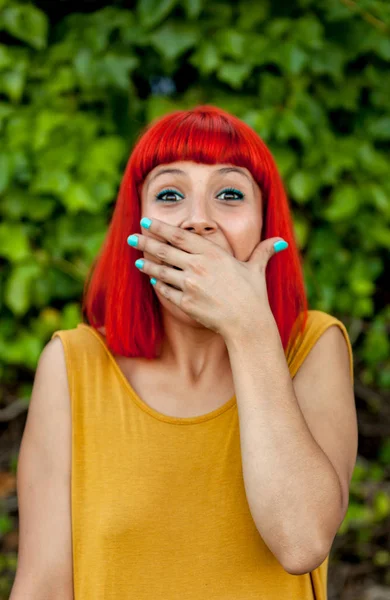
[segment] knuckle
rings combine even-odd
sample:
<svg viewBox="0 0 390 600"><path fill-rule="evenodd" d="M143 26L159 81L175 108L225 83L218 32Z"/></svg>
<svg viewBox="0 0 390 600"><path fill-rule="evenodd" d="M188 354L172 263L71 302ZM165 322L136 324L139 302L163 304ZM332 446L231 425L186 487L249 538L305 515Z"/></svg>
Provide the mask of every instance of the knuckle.
<svg viewBox="0 0 390 600"><path fill-rule="evenodd" d="M163 280L165 280L166 279L168 274L168 270L166 266L164 265L159 265L158 269L157 270L157 278Z"/></svg>
<svg viewBox="0 0 390 600"><path fill-rule="evenodd" d="M181 301L181 306L185 311L189 311L192 307L192 305L191 298L188 296L184 294L183 295Z"/></svg>
<svg viewBox="0 0 390 600"><path fill-rule="evenodd" d="M187 276L184 281L184 285L186 288L187 289L191 291L195 291L199 289L199 285L197 279L193 277L189 276L190 277Z"/></svg>
<svg viewBox="0 0 390 600"><path fill-rule="evenodd" d="M170 297L170 288L169 288L166 286L161 287L160 285L160 293L161 293L166 297L169 299Z"/></svg>
<svg viewBox="0 0 390 600"><path fill-rule="evenodd" d="M185 232L180 230L177 230L172 233L171 238L172 243L177 246L180 247L184 245L186 237Z"/></svg>
<svg viewBox="0 0 390 600"><path fill-rule="evenodd" d="M190 266L193 272L198 275L205 275L206 273L206 269L201 258L197 256L191 258L190 262Z"/></svg>
<svg viewBox="0 0 390 600"><path fill-rule="evenodd" d="M160 246L159 246L156 252L156 256L160 259L164 261L166 261L168 252L169 251L167 246L163 245L162 245Z"/></svg>

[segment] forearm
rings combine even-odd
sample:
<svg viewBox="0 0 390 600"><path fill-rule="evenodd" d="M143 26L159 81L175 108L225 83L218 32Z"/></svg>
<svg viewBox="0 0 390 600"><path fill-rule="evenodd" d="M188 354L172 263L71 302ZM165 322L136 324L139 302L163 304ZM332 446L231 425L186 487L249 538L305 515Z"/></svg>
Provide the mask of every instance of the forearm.
<svg viewBox="0 0 390 600"><path fill-rule="evenodd" d="M250 333L225 339L229 354L237 398L244 483L248 502L256 527L267 545L279 560L284 557L318 557L331 541L326 539L326 531L334 529L333 524L340 521L342 500L340 483L337 474L329 460L311 434L298 403L276 323L272 317L269 321L258 326L254 322ZM313 402L315 402L315 390L313 390Z"/></svg>

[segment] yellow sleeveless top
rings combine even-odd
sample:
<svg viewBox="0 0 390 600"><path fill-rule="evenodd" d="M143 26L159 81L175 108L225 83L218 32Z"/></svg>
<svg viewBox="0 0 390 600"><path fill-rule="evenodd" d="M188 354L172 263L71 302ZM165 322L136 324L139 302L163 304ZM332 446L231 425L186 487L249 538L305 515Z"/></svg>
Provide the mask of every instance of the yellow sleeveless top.
<svg viewBox="0 0 390 600"><path fill-rule="evenodd" d="M75 329L55 331L51 337L60 336L64 347L71 401L72 423L72 456L71 501L74 595L75 600L310 600L327 600L327 571L329 557L313 572L297 576L287 573L264 543L255 526L246 500L241 463L237 404L235 395L218 409L200 416L183 418L164 415L148 405L134 391L106 345L104 336L85 323L79 323ZM319 336L332 324L340 327L348 344L351 374L353 381L353 356L347 330L342 322L322 311L310 310L304 335L299 342L291 339L286 352L286 358L292 378Z"/></svg>

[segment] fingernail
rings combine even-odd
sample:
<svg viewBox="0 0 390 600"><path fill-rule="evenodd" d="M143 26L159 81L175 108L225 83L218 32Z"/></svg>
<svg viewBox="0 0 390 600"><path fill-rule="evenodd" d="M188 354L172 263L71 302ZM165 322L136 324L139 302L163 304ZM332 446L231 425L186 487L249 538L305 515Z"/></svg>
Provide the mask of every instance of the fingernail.
<svg viewBox="0 0 390 600"><path fill-rule="evenodd" d="M148 218L145 217L141 219L140 223L141 227L146 228L144 229L149 229L151 225L152 221Z"/></svg>
<svg viewBox="0 0 390 600"><path fill-rule="evenodd" d="M154 285L158 282L157 281L155 278L151 278L150 281L151 284Z"/></svg>
<svg viewBox="0 0 390 600"><path fill-rule="evenodd" d="M283 250L287 248L288 247L288 243L284 240L280 240L276 242L275 241L274 246L275 252L278 252Z"/></svg>
<svg viewBox="0 0 390 600"><path fill-rule="evenodd" d="M135 265L138 269L142 269L144 265L144 260L142 259L138 259L135 261Z"/></svg>
<svg viewBox="0 0 390 600"><path fill-rule="evenodd" d="M138 244L138 236L136 235L130 235L127 239L127 243L131 246L136 247Z"/></svg>

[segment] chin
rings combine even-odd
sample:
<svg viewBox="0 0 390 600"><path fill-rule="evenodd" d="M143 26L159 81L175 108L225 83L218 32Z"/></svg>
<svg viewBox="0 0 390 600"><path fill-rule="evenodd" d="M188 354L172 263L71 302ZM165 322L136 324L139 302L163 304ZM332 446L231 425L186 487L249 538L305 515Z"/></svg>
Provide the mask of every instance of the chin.
<svg viewBox="0 0 390 600"><path fill-rule="evenodd" d="M164 308L168 312L175 318L179 321L186 325L192 326L198 329L206 329L206 327L188 315L181 309L177 306L169 302L166 298L161 296L156 290L160 303Z"/></svg>

